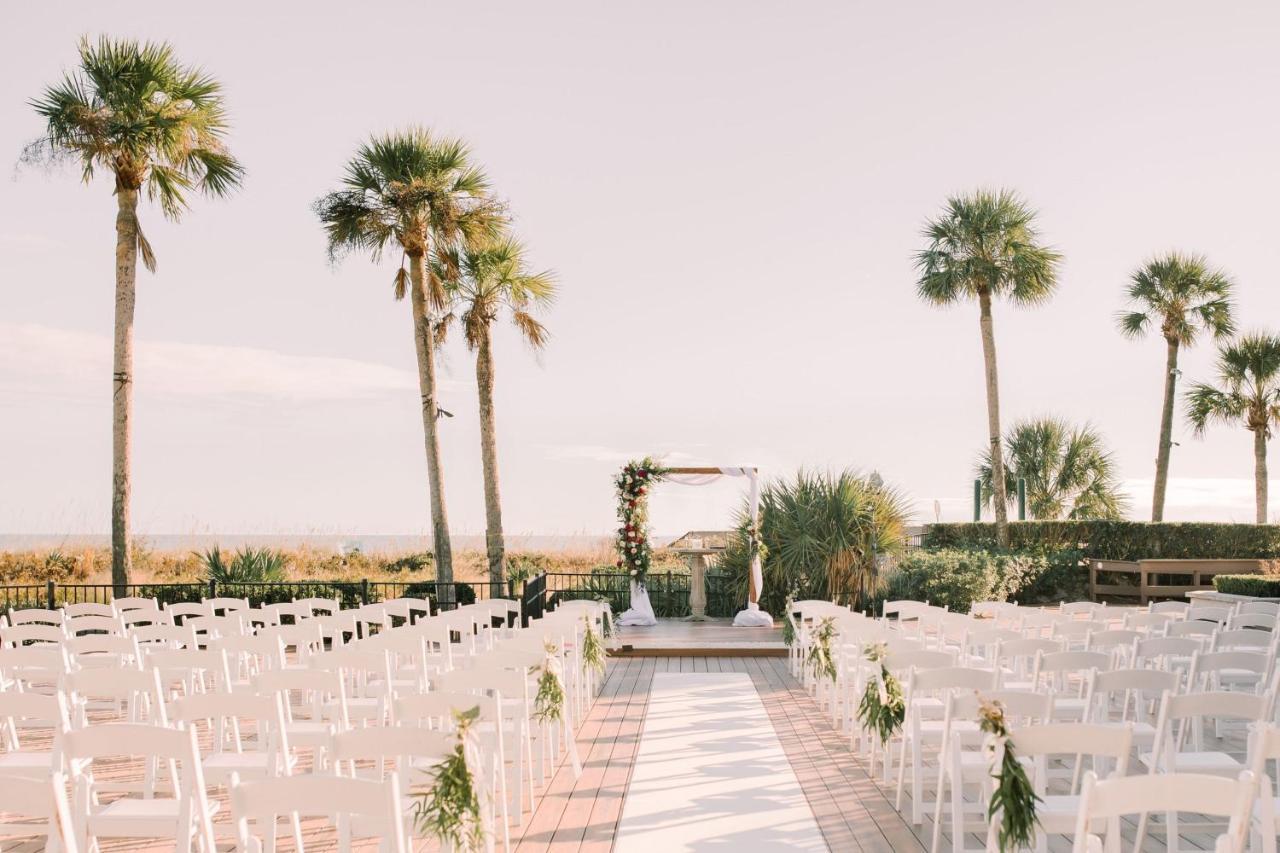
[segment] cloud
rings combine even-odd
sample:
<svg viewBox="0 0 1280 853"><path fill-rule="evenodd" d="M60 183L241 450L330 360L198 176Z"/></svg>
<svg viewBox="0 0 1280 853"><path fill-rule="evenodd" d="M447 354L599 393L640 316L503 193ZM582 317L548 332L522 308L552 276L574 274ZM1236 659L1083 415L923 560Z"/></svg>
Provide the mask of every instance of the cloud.
<svg viewBox="0 0 1280 853"><path fill-rule="evenodd" d="M135 343L135 375L139 393L186 397L241 396L302 401L338 401L418 390L416 373L377 363L352 359L290 354L263 348L139 340ZM112 340L106 336L33 324L0 324L0 385L12 390L36 392L98 393L112 353Z"/></svg>
<svg viewBox="0 0 1280 853"><path fill-rule="evenodd" d="M22 232L0 232L0 246L7 251L26 252L44 252L61 248L65 245L62 241L44 235Z"/></svg>
<svg viewBox="0 0 1280 853"><path fill-rule="evenodd" d="M694 462L699 458L689 453L681 451L657 452L653 450L627 450L608 446L591 444L573 444L569 445L546 445L545 449L549 458L560 460L582 460L598 462L611 462L624 463L630 460L652 455L661 461L669 464Z"/></svg>

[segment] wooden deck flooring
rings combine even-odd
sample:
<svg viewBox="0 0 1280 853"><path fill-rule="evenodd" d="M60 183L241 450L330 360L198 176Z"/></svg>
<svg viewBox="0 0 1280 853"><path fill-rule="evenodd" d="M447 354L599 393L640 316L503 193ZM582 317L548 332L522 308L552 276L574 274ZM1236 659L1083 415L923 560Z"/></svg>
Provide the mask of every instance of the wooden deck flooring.
<svg viewBox="0 0 1280 853"><path fill-rule="evenodd" d="M753 657L640 657L613 659L602 695L579 731L579 746L584 759L583 775L575 785L568 767L560 768L527 825L516 849L522 853L608 853L622 813L622 804L639 741L651 683L655 672L744 672L750 674L830 848L835 851L922 851L924 847L850 753L845 739L834 732L826 718L789 673L785 659Z"/></svg>

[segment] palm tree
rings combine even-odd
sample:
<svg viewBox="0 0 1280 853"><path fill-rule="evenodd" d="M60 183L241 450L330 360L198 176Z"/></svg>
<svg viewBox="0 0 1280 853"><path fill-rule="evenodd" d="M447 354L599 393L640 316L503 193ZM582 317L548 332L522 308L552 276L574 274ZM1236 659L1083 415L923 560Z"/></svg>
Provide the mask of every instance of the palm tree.
<svg viewBox="0 0 1280 853"><path fill-rule="evenodd" d="M1100 433L1088 424L1074 427L1063 418L1045 417L1016 423L1007 432L1005 439L1005 495L1016 496L1018 477L1026 480L1028 512L1031 518L1039 520L1074 519L1123 519L1126 499L1119 487L1115 463ZM992 469L989 450L981 453L977 472L986 502L992 499Z"/></svg>
<svg viewBox="0 0 1280 853"><path fill-rule="evenodd" d="M1132 274L1126 293L1131 306L1117 316L1121 334L1131 338L1141 337L1152 326L1157 324L1166 343L1166 366L1164 376L1164 391L1152 505L1152 522L1162 522L1167 486L1180 347L1193 345L1202 332L1220 340L1234 334L1231 297L1233 285L1223 272L1210 269L1204 257L1172 252L1162 257L1154 258Z"/></svg>
<svg viewBox="0 0 1280 853"><path fill-rule="evenodd" d="M1267 523L1267 442L1275 425L1280 425L1280 336L1255 332L1223 347L1219 351L1218 368L1221 385L1216 387L1203 383L1194 383L1187 393L1187 415L1198 435L1202 435L1210 422L1239 423L1253 433L1255 469L1256 520L1259 525Z"/></svg>
<svg viewBox="0 0 1280 853"><path fill-rule="evenodd" d="M137 260L140 253L146 268L154 273L157 259L137 220L139 195L144 189L148 199L158 203L165 217L177 221L187 206L187 193L192 190L223 197L241 184L243 168L226 149L223 139L227 125L220 84L196 68L179 63L169 44L101 39L93 44L82 38L78 47L80 65L30 103L46 123L45 135L24 150L24 161L77 161L86 184L100 168L112 174L116 199L115 302L113 372L112 581L118 590L129 583L131 572L130 537L133 342Z"/></svg>
<svg viewBox="0 0 1280 853"><path fill-rule="evenodd" d="M389 246L402 252L402 262L394 277L395 299L410 295L427 458L437 581L444 585L442 595L451 598L453 574L437 425L440 416L434 355L440 331L437 318L447 301L442 280L425 262L433 252L447 258L447 250L461 243L476 242L493 236L503 220L501 207L488 196L489 183L480 169L471 163L468 148L459 140L437 138L421 127L370 138L348 163L342 187L316 201L314 208L327 233L330 257L335 261L351 251L366 251L377 262Z"/></svg>
<svg viewBox="0 0 1280 853"><path fill-rule="evenodd" d="M501 597L505 578L505 559L496 446L496 430L493 398L494 366L492 347L492 325L504 312L531 348L541 351L548 338L547 329L534 317L533 310L552 302L555 292L554 275L548 271L533 273L527 268L523 246L509 235L474 247L450 248L439 254L433 265L436 274L443 282L459 319L468 348L476 353L476 377L479 400L482 466L484 479L486 512L486 542L492 595ZM454 319L451 311L445 321Z"/></svg>
<svg viewBox="0 0 1280 853"><path fill-rule="evenodd" d="M1004 189L998 192L983 191L949 198L944 215L927 223L924 232L930 246L915 257L919 272L918 293L923 300L936 305L950 305L965 299L976 298L980 309L980 328L984 356L989 442L995 482L1004 482L1005 474L999 449L1001 437L997 361L992 319L992 299L1003 295L1017 305L1034 305L1047 300L1054 290L1061 255L1040 243L1034 225L1035 214L1018 195ZM1009 544L1008 517L1005 492L996 491L993 501L998 543L1004 548Z"/></svg>

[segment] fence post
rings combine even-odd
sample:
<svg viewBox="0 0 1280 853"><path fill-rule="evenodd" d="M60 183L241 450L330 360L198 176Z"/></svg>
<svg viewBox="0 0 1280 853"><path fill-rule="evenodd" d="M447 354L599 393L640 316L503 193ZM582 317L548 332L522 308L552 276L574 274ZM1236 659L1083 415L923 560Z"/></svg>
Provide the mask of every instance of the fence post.
<svg viewBox="0 0 1280 853"><path fill-rule="evenodd" d="M1018 521L1026 521L1026 479L1022 477L1017 478L1017 493L1018 515Z"/></svg>
<svg viewBox="0 0 1280 853"><path fill-rule="evenodd" d="M973 499L974 521L976 523L981 521L982 494L981 489L981 479L974 479Z"/></svg>
<svg viewBox="0 0 1280 853"><path fill-rule="evenodd" d="M56 582L51 579L46 582L47 604L48 609L52 610L56 609L55 605L56 597Z"/></svg>
<svg viewBox="0 0 1280 853"><path fill-rule="evenodd" d="M211 599L217 598L217 583L216 579L210 578L208 582L208 597Z"/></svg>
<svg viewBox="0 0 1280 853"><path fill-rule="evenodd" d="M366 606L370 603L369 590L369 580L365 578L361 580L361 591L360 593L362 605Z"/></svg>

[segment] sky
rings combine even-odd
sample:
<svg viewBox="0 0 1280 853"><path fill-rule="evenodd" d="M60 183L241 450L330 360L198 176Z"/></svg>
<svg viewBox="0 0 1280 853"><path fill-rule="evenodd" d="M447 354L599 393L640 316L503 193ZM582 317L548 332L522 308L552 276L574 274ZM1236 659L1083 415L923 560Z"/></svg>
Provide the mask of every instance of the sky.
<svg viewBox="0 0 1280 853"><path fill-rule="evenodd" d="M995 309L1004 422L1049 413L1096 425L1112 447L1137 519L1149 516L1165 348L1159 340L1125 341L1114 327L1128 275L1148 257L1173 248L1203 253L1235 278L1242 327L1280 326L1280 243L1276 235L1280 6L1273 3L764 3L754 2L220 3L213 15L204 6L100 1L8 4L0 14L0 432L0 534L108 532L114 201L107 177L84 186L75 171L18 167L20 149L42 131L28 101L73 65L80 35L161 39L223 82L232 125L227 142L248 169L243 189L228 200L197 199L177 225L148 205L140 215L160 263L157 274L138 273L134 528L141 533L425 533L430 523L409 306L391 296L396 259L329 261L311 202L339 184L344 164L370 134L418 124L465 139L509 208L535 266L556 271L560 297L544 318L553 339L537 358L506 327L496 332L497 410L504 518L510 534L599 534L613 526L612 472L628 458L655 453L671 464L758 465L765 477L790 476L797 468L875 470L914 500L917 522L968 518L975 458L986 428L977 306L929 307L916 298L913 260L924 224L952 193L1007 186L1035 206L1043 238L1065 255L1056 296L1036 309ZM1167 520L1253 520L1251 435L1241 428L1213 428L1202 440L1177 421ZM474 535L484 527L474 360L457 337L443 355L445 495L454 532ZM726 525L743 492L740 481L705 487L664 486L652 502L653 527L661 534ZM1214 347L1207 342L1183 354L1183 381L1212 378Z"/></svg>

